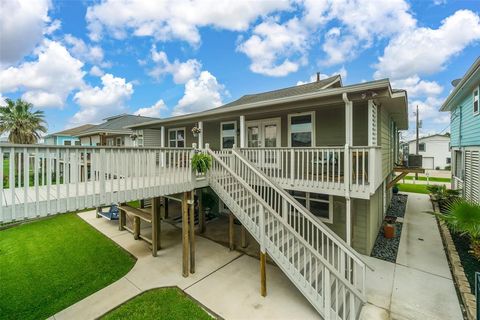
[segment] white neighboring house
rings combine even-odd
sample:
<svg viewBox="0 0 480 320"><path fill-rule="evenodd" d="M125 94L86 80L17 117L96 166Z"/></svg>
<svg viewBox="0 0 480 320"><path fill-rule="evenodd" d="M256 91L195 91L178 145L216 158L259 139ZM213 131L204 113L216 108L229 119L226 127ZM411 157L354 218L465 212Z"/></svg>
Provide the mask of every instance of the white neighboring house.
<svg viewBox="0 0 480 320"><path fill-rule="evenodd" d="M449 134L436 134L420 138L419 139L419 155L422 155L423 159L423 169L435 169L439 168L444 170L446 166L451 166L450 138ZM416 139L408 141L408 153L412 154L416 154Z"/></svg>

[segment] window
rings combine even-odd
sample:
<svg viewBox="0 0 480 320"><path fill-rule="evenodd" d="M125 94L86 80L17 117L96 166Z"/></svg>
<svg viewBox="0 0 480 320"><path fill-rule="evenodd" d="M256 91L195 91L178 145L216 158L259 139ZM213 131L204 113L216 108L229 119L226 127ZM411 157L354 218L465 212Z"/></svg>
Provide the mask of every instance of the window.
<svg viewBox="0 0 480 320"><path fill-rule="evenodd" d="M289 120L289 145L292 147L309 147L314 146L314 112L309 112L307 113L297 114L288 116Z"/></svg>
<svg viewBox="0 0 480 320"><path fill-rule="evenodd" d="M123 146L125 145L125 141L124 137L117 137L116 140L116 146Z"/></svg>
<svg viewBox="0 0 480 320"><path fill-rule="evenodd" d="M323 194L311 193L290 190L289 193L298 201L304 206L313 214L321 220L328 223L333 223L333 196Z"/></svg>
<svg viewBox="0 0 480 320"><path fill-rule="evenodd" d="M425 143L419 143L419 150L420 152L424 152L426 151L426 147Z"/></svg>
<svg viewBox="0 0 480 320"><path fill-rule="evenodd" d="M235 120L230 122L222 122L221 125L221 147L222 149L233 148L233 145L236 144L236 124Z"/></svg>
<svg viewBox="0 0 480 320"><path fill-rule="evenodd" d="M74 144L76 145L74 146L80 146L81 145L81 141L80 140L76 140Z"/></svg>
<svg viewBox="0 0 480 320"><path fill-rule="evenodd" d="M114 146L114 139L112 138L107 138L106 141L106 145L109 146Z"/></svg>
<svg viewBox="0 0 480 320"><path fill-rule="evenodd" d="M177 148L181 148L185 147L185 128L177 128L175 129L169 129L169 147Z"/></svg>
<svg viewBox="0 0 480 320"><path fill-rule="evenodd" d="M64 145L67 146L71 146L71 141L70 140L66 140L65 142L64 140Z"/></svg>
<svg viewBox="0 0 480 320"><path fill-rule="evenodd" d="M451 164L451 159L452 158L448 157L446 159L446 164Z"/></svg>
<svg viewBox="0 0 480 320"><path fill-rule="evenodd" d="M479 90L478 88L473 91L473 112L474 114L478 114L479 112Z"/></svg>

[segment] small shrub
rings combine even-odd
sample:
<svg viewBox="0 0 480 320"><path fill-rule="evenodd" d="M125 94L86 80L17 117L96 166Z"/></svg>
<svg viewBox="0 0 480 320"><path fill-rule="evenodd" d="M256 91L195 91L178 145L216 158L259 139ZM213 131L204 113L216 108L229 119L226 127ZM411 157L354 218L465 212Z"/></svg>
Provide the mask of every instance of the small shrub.
<svg viewBox="0 0 480 320"><path fill-rule="evenodd" d="M446 165L448 166L445 166L445 170L451 171L449 170L451 170L451 166L450 165Z"/></svg>
<svg viewBox="0 0 480 320"><path fill-rule="evenodd" d="M460 194L460 190L453 189L449 189L444 185L430 185L426 187L431 196L432 200L438 203L441 211L443 212L447 209L448 205L458 199Z"/></svg>
<svg viewBox="0 0 480 320"><path fill-rule="evenodd" d="M470 238L470 243L471 253L476 259L480 260L480 204L467 201L463 199L457 199L447 205L446 215L439 215L440 219L444 220L450 229L455 232L466 235Z"/></svg>
<svg viewBox="0 0 480 320"><path fill-rule="evenodd" d="M192 168L195 170L199 173L206 173L211 167L212 160L210 156L206 154L202 153L195 153L192 157L191 162L192 160Z"/></svg>

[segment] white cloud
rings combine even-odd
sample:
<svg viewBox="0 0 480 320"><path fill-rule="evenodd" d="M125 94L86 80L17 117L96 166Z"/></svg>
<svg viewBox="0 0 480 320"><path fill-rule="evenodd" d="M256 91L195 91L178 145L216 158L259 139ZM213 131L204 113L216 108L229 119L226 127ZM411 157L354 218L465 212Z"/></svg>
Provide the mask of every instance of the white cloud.
<svg viewBox="0 0 480 320"><path fill-rule="evenodd" d="M6 104L5 96L4 98L3 96L0 92L0 106L5 106Z"/></svg>
<svg viewBox="0 0 480 320"><path fill-rule="evenodd" d="M201 111L222 105L222 97L225 93L225 89L209 71L202 71L198 78L190 79L185 85L185 90L184 95L178 102L174 108L172 114L177 115Z"/></svg>
<svg viewBox="0 0 480 320"><path fill-rule="evenodd" d="M123 39L130 30L135 36L151 36L160 41L176 39L186 41L191 44L197 45L201 42L199 28L207 26L234 31L242 31L247 29L252 21L259 17L278 10L286 10L290 5L287 0L275 1L251 1L181 0L173 1L127 0L107 0L88 8L86 16L91 39L97 41L102 38L105 31L109 32L114 38Z"/></svg>
<svg viewBox="0 0 480 320"><path fill-rule="evenodd" d="M105 74L101 79L102 83L102 87L88 87L76 93L73 100L80 106L80 110L70 119L70 125L77 125L94 122L97 122L104 118L113 114L117 114L125 110L125 104L134 92L132 83L127 83L124 78L115 77L111 74Z"/></svg>
<svg viewBox="0 0 480 320"><path fill-rule="evenodd" d="M47 25L50 20L48 16L48 11L51 4L49 0L22 1L20 0L9 0L1 2L0 19L0 63L6 65L15 63L28 54L40 43L43 37L44 28L48 28Z"/></svg>
<svg viewBox="0 0 480 320"><path fill-rule="evenodd" d="M105 74L103 70L97 66L93 66L90 70L89 73L90 75L100 77L104 75Z"/></svg>
<svg viewBox="0 0 480 320"><path fill-rule="evenodd" d="M62 107L71 91L83 87L84 85L83 77L85 73L82 69L83 63L71 56L69 52L60 43L53 41L45 40L42 46L35 50L39 60L31 62L25 62L17 67L11 67L0 71L0 93L11 92L24 91L23 98L32 103L37 107Z"/></svg>
<svg viewBox="0 0 480 320"><path fill-rule="evenodd" d="M65 43L69 46L71 54L77 58L87 62L101 64L104 58L104 54L103 50L100 46L96 45L89 45L85 43L82 39L75 37L70 34L66 34L64 38Z"/></svg>
<svg viewBox="0 0 480 320"><path fill-rule="evenodd" d="M246 54L251 60L250 70L253 72L270 76L284 76L290 73L298 70L298 68L306 63L306 57L309 46L307 31L300 20L295 17L282 24L273 19L269 19L256 26L253 30L253 36L238 45L237 50Z"/></svg>
<svg viewBox="0 0 480 320"><path fill-rule="evenodd" d="M135 110L134 115L138 115L148 117L160 117L161 113L166 111L167 107L163 99L160 99L153 105L149 107L139 108L136 112Z"/></svg>
<svg viewBox="0 0 480 320"><path fill-rule="evenodd" d="M476 41L480 41L480 17L471 11L467 10L460 10L443 20L441 26L437 29L421 27L413 30L407 30L390 41L376 65L377 70L374 75L375 78L390 77L397 79L406 78L415 75L421 76L435 73L442 70L449 59L460 52L467 46Z"/></svg>
<svg viewBox="0 0 480 320"><path fill-rule="evenodd" d="M410 98L416 97L427 96L437 96L442 93L443 87L435 81L431 81L421 80L418 74L404 79L396 80L392 81L392 86L399 89L406 89Z"/></svg>
<svg viewBox="0 0 480 320"><path fill-rule="evenodd" d="M177 58L173 62L169 62L167 55L164 51L156 51L156 47L152 45L151 52L151 57L153 61L156 65L148 73L153 77L158 78L165 74L171 74L175 83L178 84L182 84L195 77L197 77L200 72L202 66L200 62L195 59L190 59L185 62L180 62Z"/></svg>
<svg viewBox="0 0 480 320"><path fill-rule="evenodd" d="M354 58L360 50L370 47L375 39L389 37L413 26L415 21L409 12L409 5L403 0L374 1L368 0L345 0L331 1L305 0L298 2L301 13L285 22L280 22L278 17L269 17L265 19L254 28L250 37L238 45L237 50L246 54L252 61L250 68L253 72L271 76L283 76L296 71L301 66L306 64L309 50L317 45L320 39L324 41L320 46L326 55L321 59L321 63L329 66L339 64ZM322 38L319 33L323 26L332 21L336 22L337 26L329 29Z"/></svg>

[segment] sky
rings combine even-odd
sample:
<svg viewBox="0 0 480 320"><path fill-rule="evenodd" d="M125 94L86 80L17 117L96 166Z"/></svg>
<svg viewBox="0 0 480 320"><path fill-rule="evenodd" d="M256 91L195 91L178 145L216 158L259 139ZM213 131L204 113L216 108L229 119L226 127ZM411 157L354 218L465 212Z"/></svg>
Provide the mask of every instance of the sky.
<svg viewBox="0 0 480 320"><path fill-rule="evenodd" d="M139 0L69 1L29 0L0 0L0 106L6 98L22 98L45 112L49 133L87 123L100 123L104 118L121 113L131 113L155 117L165 117L199 111L218 106L248 94L293 86L313 81L317 71L324 77L340 74L345 85L389 77L393 87L408 90L410 130L402 135L407 139L414 134L414 109L418 104L423 125L421 135L449 132L449 114L437 112L452 88L451 80L461 77L480 54L480 0L461 1L445 0L406 1L402 0L337 0L251 1L189 0L161 1Z"/></svg>

